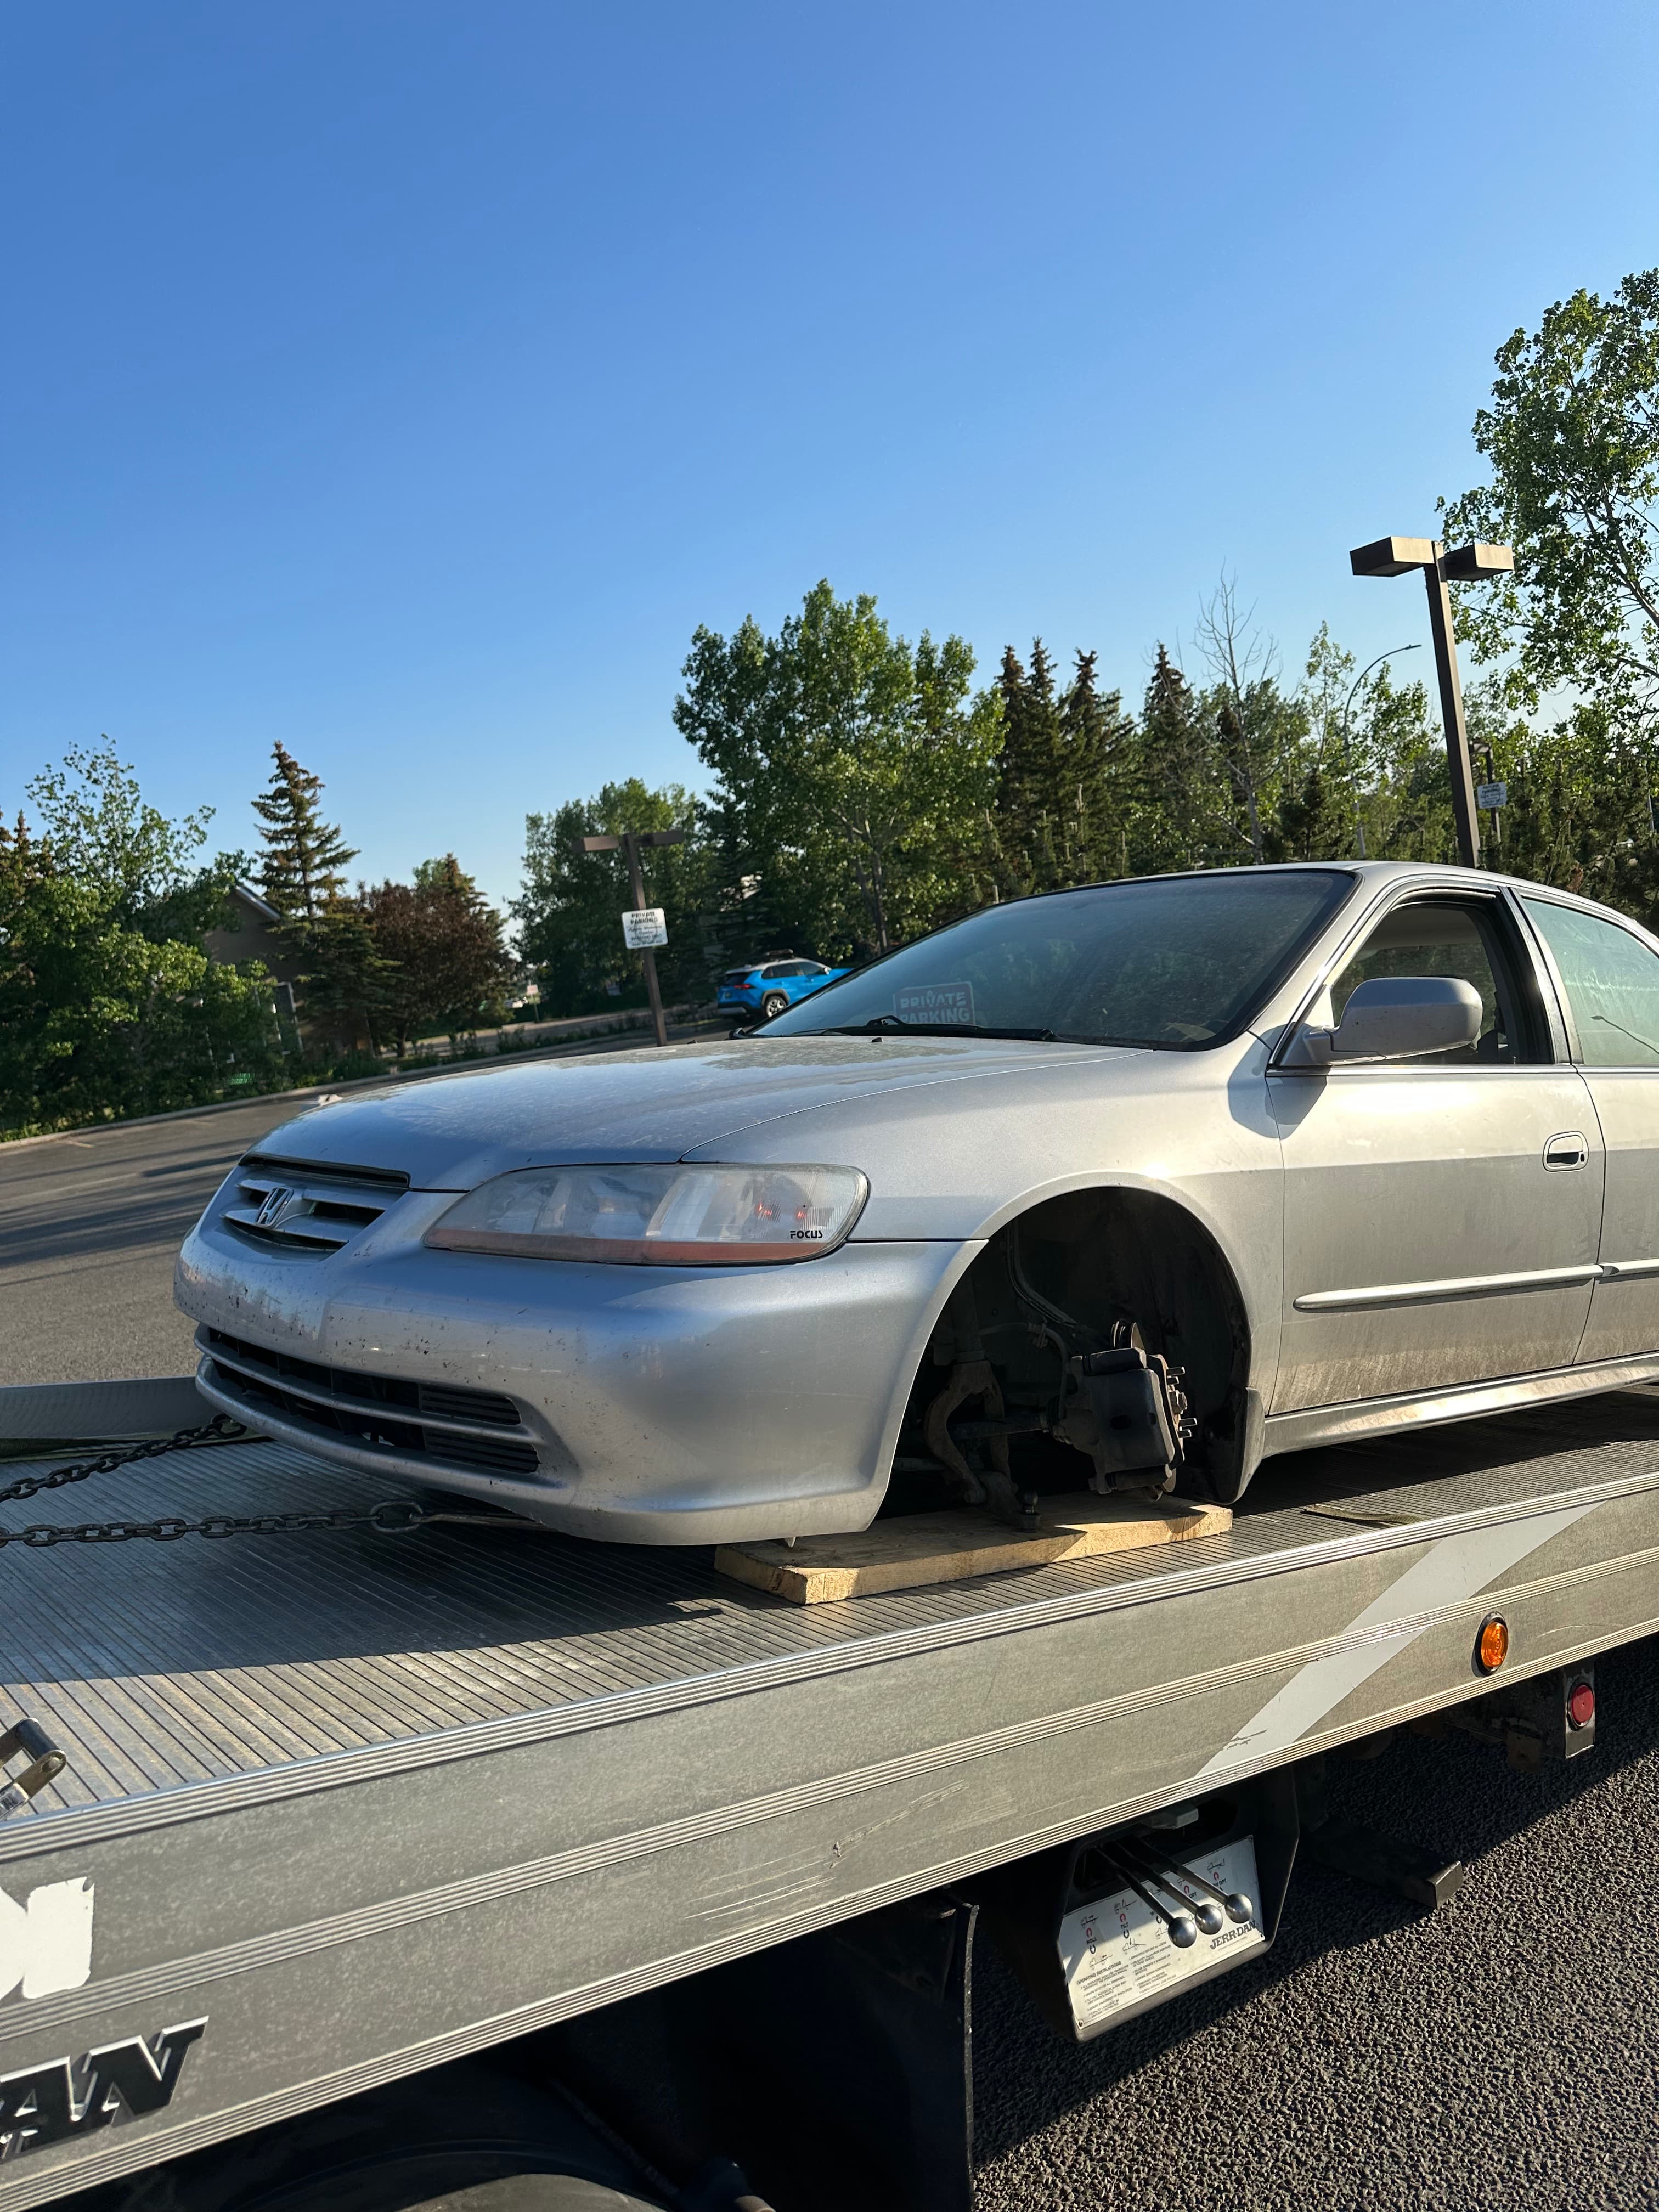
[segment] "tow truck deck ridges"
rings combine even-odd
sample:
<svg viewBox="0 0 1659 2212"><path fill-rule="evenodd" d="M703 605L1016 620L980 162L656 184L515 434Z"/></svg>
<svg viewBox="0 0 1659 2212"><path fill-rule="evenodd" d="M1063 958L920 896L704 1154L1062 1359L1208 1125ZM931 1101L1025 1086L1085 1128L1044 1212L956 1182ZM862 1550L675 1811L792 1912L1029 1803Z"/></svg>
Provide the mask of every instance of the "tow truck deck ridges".
<svg viewBox="0 0 1659 2212"><path fill-rule="evenodd" d="M1473 1656L1483 1622L1501 1613L1511 1638L1504 1683L1549 1674L1659 1626L1659 1397L1638 1393L1308 1455L1270 1468L1224 1536L805 1610L715 1577L705 1553L618 1549L505 1528L281 1535L0 1552L0 1726L32 1720L67 1754L66 1769L0 1832L0 2207L13 2212L865 1914L1490 1692ZM264 1441L173 1456L99 1480L99 1500L155 1515L337 1508L410 1492ZM76 1522L90 1510L85 1490L32 1500L30 1521ZM20 2085L49 2078L70 2082L58 2118ZM76 2103L88 2080L116 2082L92 2126Z"/></svg>

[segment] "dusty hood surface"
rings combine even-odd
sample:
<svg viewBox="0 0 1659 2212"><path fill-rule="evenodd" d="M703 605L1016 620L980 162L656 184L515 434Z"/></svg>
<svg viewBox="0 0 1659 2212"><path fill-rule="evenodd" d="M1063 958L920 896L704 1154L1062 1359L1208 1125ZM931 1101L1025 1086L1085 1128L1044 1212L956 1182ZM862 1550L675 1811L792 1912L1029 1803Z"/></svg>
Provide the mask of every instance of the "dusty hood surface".
<svg viewBox="0 0 1659 2212"><path fill-rule="evenodd" d="M543 1061L422 1080L317 1109L276 1129L256 1149L264 1156L402 1171L416 1188L463 1190L514 1168L566 1161L672 1160L764 1122L878 1094L1115 1056L1103 1048L966 1038L805 1037L717 1042Z"/></svg>

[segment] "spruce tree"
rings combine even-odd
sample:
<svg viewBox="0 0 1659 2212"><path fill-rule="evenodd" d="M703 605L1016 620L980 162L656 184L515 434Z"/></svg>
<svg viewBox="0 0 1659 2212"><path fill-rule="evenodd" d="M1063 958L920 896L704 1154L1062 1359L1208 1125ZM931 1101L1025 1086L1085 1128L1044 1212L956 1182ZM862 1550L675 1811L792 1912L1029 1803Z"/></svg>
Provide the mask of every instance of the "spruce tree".
<svg viewBox="0 0 1659 2212"><path fill-rule="evenodd" d="M1053 889L1073 880L1074 811L1069 803L1060 713L1054 694L1053 665L1039 636L1033 641L1027 678L1026 787L1030 825L1029 840L1039 890Z"/></svg>
<svg viewBox="0 0 1659 2212"><path fill-rule="evenodd" d="M997 828L1006 876L1005 889L1016 896L1048 890L1073 879L1073 808L1068 805L1060 715L1054 695L1053 665L1040 638L1034 641L1028 672L1012 647L1006 648L1000 682L1003 714L1003 741L998 765Z"/></svg>
<svg viewBox="0 0 1659 2212"><path fill-rule="evenodd" d="M1146 691L1139 735L1141 806L1133 858L1137 873L1200 866L1217 856L1212 851L1218 765L1201 703L1161 641Z"/></svg>
<svg viewBox="0 0 1659 2212"><path fill-rule="evenodd" d="M997 760L996 798L993 821L996 888L1000 896L1022 896L1033 887L1027 807L1027 690L1024 668L1012 646L1006 646L997 684L1001 710L1001 742Z"/></svg>
<svg viewBox="0 0 1659 2212"><path fill-rule="evenodd" d="M1074 864L1071 881L1094 880L1121 873L1124 867L1127 820L1132 802L1123 771L1133 725L1124 714L1120 693L1101 694L1097 683L1097 653L1079 650L1075 655L1075 672L1060 704L1066 803L1073 820Z"/></svg>
<svg viewBox="0 0 1659 2212"><path fill-rule="evenodd" d="M299 979L304 993L303 1012L307 1020L326 1028L348 1051L355 1051L364 1032L372 1049L377 1047L391 1012L391 986L397 974L396 963L380 954L369 918L359 902L340 899L303 929L303 933L288 932L298 944L307 965Z"/></svg>
<svg viewBox="0 0 1659 2212"><path fill-rule="evenodd" d="M319 804L323 787L317 775L301 768L279 741L272 747L276 765L268 789L252 802L263 824L258 834L265 848L260 867L261 887L267 900L286 923L313 926L340 898L345 887L345 866L357 854L345 845L338 830L322 819Z"/></svg>
<svg viewBox="0 0 1659 2212"><path fill-rule="evenodd" d="M346 896L345 866L357 854L320 813L321 779L301 767L279 742L272 747L276 765L268 790L253 799L264 848L259 879L265 897L280 916L279 931L300 958L304 1012L308 1019L336 1033L350 1049L365 1030L373 1043L381 1023L392 965L380 955L361 902Z"/></svg>

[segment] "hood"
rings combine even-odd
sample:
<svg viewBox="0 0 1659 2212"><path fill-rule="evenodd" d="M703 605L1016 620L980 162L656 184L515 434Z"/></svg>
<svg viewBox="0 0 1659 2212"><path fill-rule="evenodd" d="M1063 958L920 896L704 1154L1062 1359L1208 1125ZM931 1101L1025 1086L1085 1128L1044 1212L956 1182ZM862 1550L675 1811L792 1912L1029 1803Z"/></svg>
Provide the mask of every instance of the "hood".
<svg viewBox="0 0 1659 2212"><path fill-rule="evenodd" d="M430 1078L315 1109L276 1129L254 1148L264 1156L403 1171L416 1188L465 1190L510 1169L580 1161L672 1160L767 1121L880 1093L1108 1055L1102 1048L971 1038L801 1036L733 1041L545 1060Z"/></svg>

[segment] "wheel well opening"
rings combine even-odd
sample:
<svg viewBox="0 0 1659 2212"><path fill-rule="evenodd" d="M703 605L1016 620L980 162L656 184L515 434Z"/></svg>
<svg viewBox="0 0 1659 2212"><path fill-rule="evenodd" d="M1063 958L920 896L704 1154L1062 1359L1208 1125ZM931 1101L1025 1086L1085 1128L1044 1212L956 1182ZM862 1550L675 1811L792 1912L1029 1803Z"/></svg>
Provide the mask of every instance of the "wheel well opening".
<svg viewBox="0 0 1659 2212"><path fill-rule="evenodd" d="M1092 1462L1059 1433L1054 1411L1063 1397L1065 1358L1091 1354L1130 1338L1179 1373L1191 1423L1177 1493L1220 1503L1236 1498L1250 1471L1247 1421L1249 1340L1243 1305L1232 1273L1208 1231L1180 1206L1158 1194L1110 1186L1067 1194L1036 1206L994 1234L945 1304L919 1364L902 1422L885 1511L911 1511L941 1504L938 1405L951 1378L988 1364L1000 1399L1011 1470L1018 1487L1046 1494L1085 1489ZM935 1413L933 1439L928 1437L929 1408Z"/></svg>

